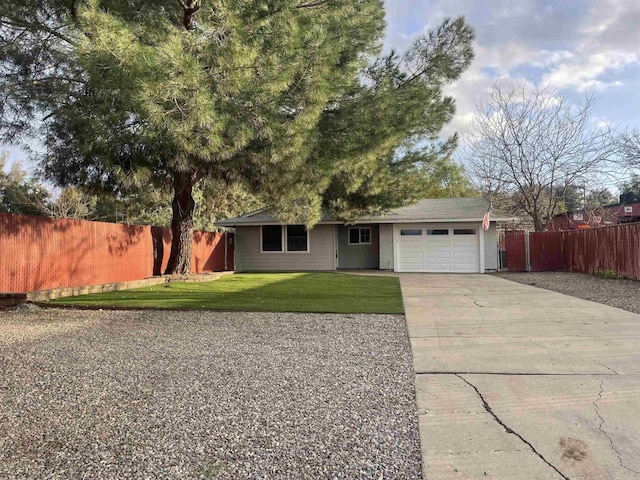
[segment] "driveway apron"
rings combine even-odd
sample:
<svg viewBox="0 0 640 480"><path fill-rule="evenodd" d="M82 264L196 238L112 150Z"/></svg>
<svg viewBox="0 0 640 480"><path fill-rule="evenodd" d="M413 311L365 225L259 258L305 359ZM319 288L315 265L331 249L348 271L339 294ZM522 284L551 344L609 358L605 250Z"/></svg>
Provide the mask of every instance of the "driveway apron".
<svg viewBox="0 0 640 480"><path fill-rule="evenodd" d="M400 278L415 371L424 478L432 480L453 479L640 479L640 315L596 303L486 275L401 274Z"/></svg>

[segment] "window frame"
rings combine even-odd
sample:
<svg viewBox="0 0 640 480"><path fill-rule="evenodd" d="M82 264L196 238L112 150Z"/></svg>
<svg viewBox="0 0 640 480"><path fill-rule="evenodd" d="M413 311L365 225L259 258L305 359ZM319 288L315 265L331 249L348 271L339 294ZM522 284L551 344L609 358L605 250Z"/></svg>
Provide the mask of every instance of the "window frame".
<svg viewBox="0 0 640 480"><path fill-rule="evenodd" d="M372 245L372 227L348 227L347 231L347 235L348 245L358 246L361 245ZM354 230L358 230L358 242L351 242L351 231L356 231ZM369 242L362 242L362 231L366 230L369 234Z"/></svg>
<svg viewBox="0 0 640 480"><path fill-rule="evenodd" d="M426 235L429 236L449 236L451 235L450 228L427 228L426 231Z"/></svg>
<svg viewBox="0 0 640 480"><path fill-rule="evenodd" d="M401 228L400 231L400 236L424 236L423 233L423 229L413 228ZM419 232L417 233L414 232Z"/></svg>
<svg viewBox="0 0 640 480"><path fill-rule="evenodd" d="M307 239L306 244L306 250L287 250L287 237L288 225L276 224L264 224L260 226L260 244L259 246L261 254L301 254L310 253L310 237L309 230L305 228L306 235ZM274 226L278 226L281 230L281 250L264 250L264 227L271 227Z"/></svg>
<svg viewBox="0 0 640 480"><path fill-rule="evenodd" d="M286 225L284 229L283 228L284 234L284 242L283 246L286 253L308 253L310 249L309 244L310 239L309 236L309 230L303 225L295 224L297 225ZM305 232L306 238L306 250L289 250L288 245L289 238L288 233L289 235L289 226L303 227L303 231Z"/></svg>

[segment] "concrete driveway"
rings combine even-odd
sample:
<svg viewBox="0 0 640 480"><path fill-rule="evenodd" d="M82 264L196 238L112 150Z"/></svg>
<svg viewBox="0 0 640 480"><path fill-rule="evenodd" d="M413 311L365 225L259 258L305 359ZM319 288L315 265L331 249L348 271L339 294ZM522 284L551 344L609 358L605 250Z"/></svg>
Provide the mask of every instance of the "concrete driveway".
<svg viewBox="0 0 640 480"><path fill-rule="evenodd" d="M402 274L400 278L415 367L424 478L432 480L453 479L640 479L640 315L553 292L485 275Z"/></svg>

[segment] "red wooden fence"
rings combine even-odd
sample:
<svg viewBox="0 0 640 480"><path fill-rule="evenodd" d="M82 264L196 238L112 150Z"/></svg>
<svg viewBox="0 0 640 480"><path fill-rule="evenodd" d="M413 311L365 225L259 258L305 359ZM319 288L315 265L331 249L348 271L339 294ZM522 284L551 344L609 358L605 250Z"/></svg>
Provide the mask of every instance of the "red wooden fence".
<svg viewBox="0 0 640 480"><path fill-rule="evenodd" d="M71 220L55 220L44 218L0 213L0 292L21 292L64 287L70 287L137 280L160 274L166 266L170 250L171 234L169 229L145 226ZM225 270L225 234L206 232L194 232L194 240L192 260L192 273ZM227 245L227 253L232 261L227 260L227 269L233 269L233 245Z"/></svg>
<svg viewBox="0 0 640 480"><path fill-rule="evenodd" d="M614 271L619 276L640 280L640 223L636 223L582 230L528 233L528 253L526 249L526 233L522 231L506 231L504 246L506 253L508 271L526 271L527 253L531 271L546 271L563 270L590 274L606 270Z"/></svg>
<svg viewBox="0 0 640 480"><path fill-rule="evenodd" d="M526 271L526 257L525 236L525 232L520 230L515 231L505 231L504 243L506 254L506 263L509 271Z"/></svg>
<svg viewBox="0 0 640 480"><path fill-rule="evenodd" d="M530 270L535 272L564 270L563 257L563 252L562 235L557 234L561 232L539 232L529 234L529 258Z"/></svg>
<svg viewBox="0 0 640 480"><path fill-rule="evenodd" d="M565 270L586 273L595 273L599 271L608 270L614 271L620 276L640 280L640 223L634 223L586 230L562 232L563 236L564 264Z"/></svg>

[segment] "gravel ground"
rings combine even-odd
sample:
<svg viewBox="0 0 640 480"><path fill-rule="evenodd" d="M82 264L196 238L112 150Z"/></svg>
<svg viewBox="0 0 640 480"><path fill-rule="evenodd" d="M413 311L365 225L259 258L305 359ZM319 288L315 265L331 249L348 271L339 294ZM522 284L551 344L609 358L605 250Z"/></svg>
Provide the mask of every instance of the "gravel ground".
<svg viewBox="0 0 640 480"><path fill-rule="evenodd" d="M382 315L343 315L197 312L85 311L47 309L40 311L9 311L0 313L0 478L81 478L360 479L421 479L419 442L411 357L403 316Z"/></svg>
<svg viewBox="0 0 640 480"><path fill-rule="evenodd" d="M626 310L632 312L640 314L640 281L617 279L603 279L593 276L579 273L561 272L540 272L518 273L501 272L495 275L505 279L546 289Z"/></svg>

